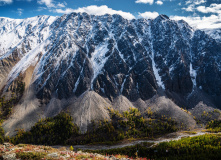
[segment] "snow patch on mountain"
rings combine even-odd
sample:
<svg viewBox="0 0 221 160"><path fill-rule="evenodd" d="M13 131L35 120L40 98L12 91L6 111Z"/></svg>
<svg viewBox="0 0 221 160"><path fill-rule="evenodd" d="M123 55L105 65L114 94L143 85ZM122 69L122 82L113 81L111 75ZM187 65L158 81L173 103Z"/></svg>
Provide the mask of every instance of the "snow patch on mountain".
<svg viewBox="0 0 221 160"><path fill-rule="evenodd" d="M93 90L93 83L94 79L95 79L102 69L105 63L109 57L105 57L105 54L110 50L107 48L108 44L102 44L96 47L94 52L92 54L91 60L94 72L94 73L91 83L91 87Z"/></svg>
<svg viewBox="0 0 221 160"><path fill-rule="evenodd" d="M151 27L149 27L149 35L150 39L151 43L150 41L150 46L152 53L151 57L150 57L152 61L152 66L155 77L158 85L160 87L163 89L165 89L165 87L163 83L160 74L159 76L159 71L156 66L156 64L154 59L155 53L153 47L152 36L151 31Z"/></svg>
<svg viewBox="0 0 221 160"><path fill-rule="evenodd" d="M197 74L196 70L193 69L192 63L190 63L190 74L192 82L194 87L196 87L196 78Z"/></svg>
<svg viewBox="0 0 221 160"><path fill-rule="evenodd" d="M164 89L165 89L165 87L163 83L160 74L159 76L159 71L156 66L154 59L154 55L152 51L152 58L151 56L152 64L152 65L154 73L158 86Z"/></svg>

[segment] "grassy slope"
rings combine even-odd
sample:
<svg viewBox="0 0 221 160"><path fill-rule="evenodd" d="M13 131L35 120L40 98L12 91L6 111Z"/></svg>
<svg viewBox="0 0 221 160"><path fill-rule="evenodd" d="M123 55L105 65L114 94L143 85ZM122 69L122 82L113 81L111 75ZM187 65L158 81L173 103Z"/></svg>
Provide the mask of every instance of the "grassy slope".
<svg viewBox="0 0 221 160"><path fill-rule="evenodd" d="M135 157L137 156L151 158L156 160L157 159L162 160L160 159L181 160L193 159L208 160L212 159L210 160L220 159L221 157L221 151L220 153L221 145L221 135L206 134L206 135L188 138L184 138L180 140L176 141L164 142L159 144L152 148L147 148L148 144L144 144L133 146L123 148L106 150L87 150L87 152L94 152L104 154L120 154L127 155L130 157Z"/></svg>

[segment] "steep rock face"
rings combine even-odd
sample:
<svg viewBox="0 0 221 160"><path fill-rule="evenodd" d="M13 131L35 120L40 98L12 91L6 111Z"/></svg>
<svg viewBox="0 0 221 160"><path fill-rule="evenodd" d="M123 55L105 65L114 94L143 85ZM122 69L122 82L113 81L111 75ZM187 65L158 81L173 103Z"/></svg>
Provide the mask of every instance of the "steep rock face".
<svg viewBox="0 0 221 160"><path fill-rule="evenodd" d="M203 90L210 95L213 95L220 96L221 92L221 73L220 69L221 65L221 57L220 55L221 45L218 43L213 39L201 31L196 31L193 37L192 42L193 65L196 71L197 76L196 79L196 83L197 87L199 87Z"/></svg>
<svg viewBox="0 0 221 160"><path fill-rule="evenodd" d="M5 58L1 60L0 61L0 90L2 90L4 86L7 82L8 74L9 74L11 70L14 66L19 60L19 58L17 52L18 51L14 51L10 57Z"/></svg>
<svg viewBox="0 0 221 160"><path fill-rule="evenodd" d="M193 84L191 80L190 73L190 67L191 59L190 46L189 42L191 38L192 30L184 21L179 21L175 24L174 21L170 21L167 17L161 15L152 22L150 27L152 35L151 37L152 41L152 55L155 62L156 68L159 68L158 72L161 78L162 84L164 88L178 93L185 94L190 93L193 87Z"/></svg>
<svg viewBox="0 0 221 160"><path fill-rule="evenodd" d="M36 64L35 70L33 74L33 83L35 87L37 98L41 99L41 104L47 104L50 100L52 95L56 95L59 99L71 97L72 95L79 96L87 90L93 90L102 96L107 97L112 101L119 95L123 95L132 101L135 101L140 98L146 100L154 96L157 92L157 88L160 87L171 92L178 93L184 97L191 93L194 87L200 87L209 94L220 94L220 87L215 87L214 82L220 86L219 70L220 66L220 47L219 43L209 37L204 32L198 31L194 31L185 21L172 21L166 15L161 15L155 19L151 20L139 19L129 21L118 15L91 16L85 13L74 13L60 17L53 17L41 16L23 20L7 20L1 29L1 33L3 37L7 34L15 37L11 44L6 44L6 39L2 40L8 48L2 52L1 60L10 55L11 51L17 49L21 50L19 55L21 59L12 70L8 79L8 84L20 73L21 73L31 64ZM206 58L210 58L209 67ZM7 27L10 29L4 29L5 26L12 26L16 27ZM210 79L212 73L216 78Z"/></svg>

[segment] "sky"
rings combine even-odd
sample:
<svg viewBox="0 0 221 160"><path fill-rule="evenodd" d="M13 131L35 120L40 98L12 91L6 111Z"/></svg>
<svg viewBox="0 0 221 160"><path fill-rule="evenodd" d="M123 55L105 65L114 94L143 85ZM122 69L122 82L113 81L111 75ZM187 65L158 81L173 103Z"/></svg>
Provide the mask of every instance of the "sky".
<svg viewBox="0 0 221 160"><path fill-rule="evenodd" d="M111 14L119 14L125 18L131 20L131 19L144 18L149 19L156 18L159 14L164 14L174 20L178 20L182 19L186 21L192 26L199 29L206 29L221 28L221 0L60 0L62 1L54 0L0 0L0 17L5 17L18 19L22 19L36 16L41 15L62 16L64 14L68 14L72 12L86 12L90 14L96 15Z"/></svg>

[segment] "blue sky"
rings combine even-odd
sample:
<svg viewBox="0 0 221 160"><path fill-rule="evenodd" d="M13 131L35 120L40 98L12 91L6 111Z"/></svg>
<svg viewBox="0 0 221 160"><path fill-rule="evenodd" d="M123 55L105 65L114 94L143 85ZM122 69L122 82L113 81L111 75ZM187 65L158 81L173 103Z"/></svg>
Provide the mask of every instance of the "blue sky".
<svg viewBox="0 0 221 160"><path fill-rule="evenodd" d="M139 18L154 18L161 14L166 14L172 19L178 20L179 19L183 19L187 22L194 27L202 29L207 28L221 28L221 0L63 0L60 1L56 0L0 0L0 17L6 17L20 19L37 16L38 15L46 15L59 16L73 12L85 12L96 15L101 15L106 13L113 14L119 14L128 19Z"/></svg>

